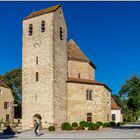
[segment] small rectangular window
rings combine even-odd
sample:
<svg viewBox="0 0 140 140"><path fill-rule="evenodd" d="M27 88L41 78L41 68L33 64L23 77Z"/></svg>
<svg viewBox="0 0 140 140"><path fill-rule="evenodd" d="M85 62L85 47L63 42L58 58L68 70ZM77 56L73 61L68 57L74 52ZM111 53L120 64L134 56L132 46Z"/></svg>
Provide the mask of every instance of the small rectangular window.
<svg viewBox="0 0 140 140"><path fill-rule="evenodd" d="M87 113L87 122L92 122L92 113Z"/></svg>
<svg viewBox="0 0 140 140"><path fill-rule="evenodd" d="M79 79L81 75L79 74L81 73L78 73L78 77Z"/></svg>
<svg viewBox="0 0 140 140"><path fill-rule="evenodd" d="M0 89L0 94L2 94L2 89Z"/></svg>
<svg viewBox="0 0 140 140"><path fill-rule="evenodd" d="M39 81L39 74L40 73L36 72L36 81Z"/></svg>
<svg viewBox="0 0 140 140"><path fill-rule="evenodd" d="M38 57L36 57L36 64L38 64Z"/></svg>
<svg viewBox="0 0 140 140"><path fill-rule="evenodd" d="M4 102L4 109L8 109L9 107L9 102Z"/></svg>
<svg viewBox="0 0 140 140"><path fill-rule="evenodd" d="M112 114L112 121L115 121L116 119L116 118L115 114Z"/></svg>
<svg viewBox="0 0 140 140"><path fill-rule="evenodd" d="M86 93L86 100L92 100L92 91L91 90L87 90Z"/></svg>

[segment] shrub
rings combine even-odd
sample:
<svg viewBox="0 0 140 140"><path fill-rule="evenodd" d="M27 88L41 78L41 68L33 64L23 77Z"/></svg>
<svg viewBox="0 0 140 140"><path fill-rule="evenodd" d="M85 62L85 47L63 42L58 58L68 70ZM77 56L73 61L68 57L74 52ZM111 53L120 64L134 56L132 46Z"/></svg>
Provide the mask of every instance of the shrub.
<svg viewBox="0 0 140 140"><path fill-rule="evenodd" d="M120 125L125 125L125 122L120 122Z"/></svg>
<svg viewBox="0 0 140 140"><path fill-rule="evenodd" d="M118 122L117 125L118 127L121 126L120 122Z"/></svg>
<svg viewBox="0 0 140 140"><path fill-rule="evenodd" d="M116 126L116 122L111 121L110 123L109 121L110 126Z"/></svg>
<svg viewBox="0 0 140 140"><path fill-rule="evenodd" d="M106 123L103 124L103 127L110 127L110 124L106 122Z"/></svg>
<svg viewBox="0 0 140 140"><path fill-rule="evenodd" d="M103 123L99 121L95 123L99 124L99 126L103 126Z"/></svg>
<svg viewBox="0 0 140 140"><path fill-rule="evenodd" d="M118 121L117 126L121 126L125 124L124 122L119 122Z"/></svg>
<svg viewBox="0 0 140 140"><path fill-rule="evenodd" d="M5 127L9 126L9 123L7 122L3 122L3 126Z"/></svg>
<svg viewBox="0 0 140 140"><path fill-rule="evenodd" d="M98 125L100 124L94 123L93 122L92 129L93 130L98 130L100 126Z"/></svg>
<svg viewBox="0 0 140 140"><path fill-rule="evenodd" d="M79 125L84 127L88 127L88 123L85 121L81 121L79 124Z"/></svg>
<svg viewBox="0 0 140 140"><path fill-rule="evenodd" d="M49 126L48 130L51 131L55 131L55 127L53 126Z"/></svg>
<svg viewBox="0 0 140 140"><path fill-rule="evenodd" d="M61 129L64 130L72 130L72 128L70 124L71 123L65 122L61 124Z"/></svg>
<svg viewBox="0 0 140 140"><path fill-rule="evenodd" d="M83 126L79 126L75 129L78 130L84 130L84 127Z"/></svg>
<svg viewBox="0 0 140 140"><path fill-rule="evenodd" d="M78 123L77 122L73 122L72 125L72 127L78 127Z"/></svg>
<svg viewBox="0 0 140 140"><path fill-rule="evenodd" d="M88 131L89 130L93 130L93 123L91 122L87 122Z"/></svg>

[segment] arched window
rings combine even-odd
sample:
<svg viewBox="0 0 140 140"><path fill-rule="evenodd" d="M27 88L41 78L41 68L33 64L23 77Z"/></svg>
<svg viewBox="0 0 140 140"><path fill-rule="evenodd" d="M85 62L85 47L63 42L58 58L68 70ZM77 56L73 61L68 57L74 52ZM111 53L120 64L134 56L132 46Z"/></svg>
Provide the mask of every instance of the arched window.
<svg viewBox="0 0 140 140"><path fill-rule="evenodd" d="M29 35L30 37L33 33L33 25L31 23L29 26Z"/></svg>
<svg viewBox="0 0 140 140"><path fill-rule="evenodd" d="M44 19L41 23L41 32L45 32L45 22Z"/></svg>
<svg viewBox="0 0 140 140"><path fill-rule="evenodd" d="M61 26L60 29L60 39L63 40L63 31Z"/></svg>

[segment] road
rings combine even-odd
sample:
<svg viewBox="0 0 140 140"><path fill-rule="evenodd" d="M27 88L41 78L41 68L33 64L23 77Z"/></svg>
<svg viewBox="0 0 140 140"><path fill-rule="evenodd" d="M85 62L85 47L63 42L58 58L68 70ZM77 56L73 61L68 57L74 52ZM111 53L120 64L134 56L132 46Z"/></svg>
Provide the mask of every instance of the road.
<svg viewBox="0 0 140 140"><path fill-rule="evenodd" d="M96 131L61 131L49 132L45 130L40 132L43 134L38 137L35 136L32 131L28 131L17 134L14 138L13 136L9 136L9 138L10 139L28 139L32 140L37 139L59 140L63 139L62 140L66 139L71 140L71 139L78 140L92 139L95 140L111 140L109 139L118 140L136 140L136 139L140 140L140 125L129 125L119 128L107 128ZM8 137L5 137L1 136L1 140L3 138L8 138Z"/></svg>

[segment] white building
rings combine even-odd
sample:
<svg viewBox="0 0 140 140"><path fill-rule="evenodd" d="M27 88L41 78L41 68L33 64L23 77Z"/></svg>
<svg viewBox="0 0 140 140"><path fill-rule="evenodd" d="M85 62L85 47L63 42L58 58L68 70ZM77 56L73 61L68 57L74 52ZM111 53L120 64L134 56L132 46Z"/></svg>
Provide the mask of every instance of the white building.
<svg viewBox="0 0 140 140"><path fill-rule="evenodd" d="M122 119L121 114L121 108L119 107L118 106L112 97L111 102L111 111L112 121L117 122L115 123L120 122L122 121L121 117Z"/></svg>

